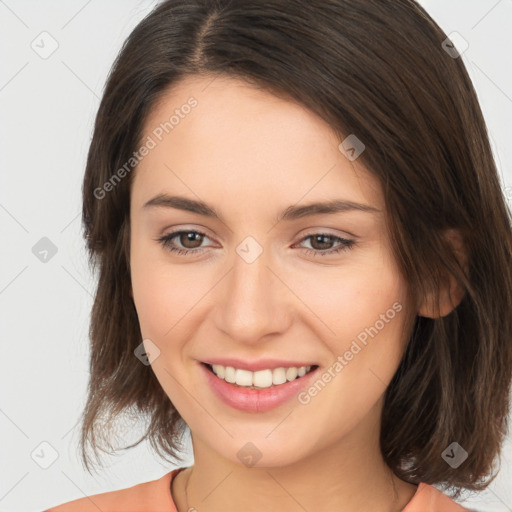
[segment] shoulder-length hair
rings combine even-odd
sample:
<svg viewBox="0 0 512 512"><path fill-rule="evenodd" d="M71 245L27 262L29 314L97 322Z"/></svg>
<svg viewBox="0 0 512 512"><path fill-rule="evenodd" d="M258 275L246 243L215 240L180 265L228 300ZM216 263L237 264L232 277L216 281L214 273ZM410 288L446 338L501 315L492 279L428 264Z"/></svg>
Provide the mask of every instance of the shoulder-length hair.
<svg viewBox="0 0 512 512"><path fill-rule="evenodd" d="M416 305L438 289L450 273L464 290L463 299L450 314L434 318L416 316L404 356L385 394L380 444L387 463L402 480L478 490L486 487L506 431L512 368L512 257L511 213L504 200L483 117L474 89L459 53L448 45L447 36L415 0L243 0L167 0L158 5L130 34L110 71L95 123L83 184L83 225L91 268L99 271L90 327L90 378L87 401L82 415L81 456L89 472L89 446L96 452L103 442L109 443L110 423L127 411L150 420L144 435L130 448L147 439L159 455L180 460L178 446L186 424L164 392L151 369L133 355L141 340L140 327L130 290L129 227L130 184L134 175L126 165L141 142L143 124L154 104L181 79L191 75L232 76L303 105L326 121L341 139L354 133L366 146L359 159L381 183L386 202L389 234L397 261ZM468 457L456 470L444 461L441 453L454 441L468 453ZM466 257L464 266L444 235L454 229L461 235Z"/></svg>

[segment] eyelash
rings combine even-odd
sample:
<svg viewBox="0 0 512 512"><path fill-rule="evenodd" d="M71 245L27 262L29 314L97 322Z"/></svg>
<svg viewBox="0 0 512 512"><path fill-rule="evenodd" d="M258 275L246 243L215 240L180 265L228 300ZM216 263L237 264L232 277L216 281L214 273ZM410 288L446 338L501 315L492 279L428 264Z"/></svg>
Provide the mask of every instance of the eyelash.
<svg viewBox="0 0 512 512"><path fill-rule="evenodd" d="M306 252L306 254L315 256L319 254L322 256L337 254L352 248L356 241L342 238L329 233L320 233L312 233L304 237L299 241L302 242L316 236L324 236L332 238L334 242L339 240L340 244L335 248L323 251L307 248L303 248ZM192 249L181 249L175 246L170 241L178 235L185 233L194 233L208 238L206 234L200 231L194 230L178 230L156 239L166 249L179 255L186 255L190 253L194 253L198 254L203 252L204 248Z"/></svg>

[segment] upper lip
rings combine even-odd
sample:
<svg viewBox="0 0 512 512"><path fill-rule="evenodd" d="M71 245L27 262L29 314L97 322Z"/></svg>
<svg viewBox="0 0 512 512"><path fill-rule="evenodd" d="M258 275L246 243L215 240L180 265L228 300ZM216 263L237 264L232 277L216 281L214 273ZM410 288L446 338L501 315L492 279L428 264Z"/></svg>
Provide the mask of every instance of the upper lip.
<svg viewBox="0 0 512 512"><path fill-rule="evenodd" d="M201 362L212 365L217 364L225 367L230 366L238 369L242 369L250 371L257 371L267 369L273 369L282 367L285 368L289 367L316 366L315 364L316 363L274 359L262 359L255 361L246 361L234 358L212 358Z"/></svg>

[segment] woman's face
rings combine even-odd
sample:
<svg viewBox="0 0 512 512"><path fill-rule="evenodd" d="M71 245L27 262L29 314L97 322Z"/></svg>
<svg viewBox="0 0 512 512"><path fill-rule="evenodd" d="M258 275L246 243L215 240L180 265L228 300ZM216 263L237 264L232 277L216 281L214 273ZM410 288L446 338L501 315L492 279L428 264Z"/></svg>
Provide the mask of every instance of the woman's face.
<svg viewBox="0 0 512 512"><path fill-rule="evenodd" d="M349 151L350 160L338 147L339 143L327 124L306 109L233 79L188 77L156 104L144 126L142 158L133 177L131 197L131 267L132 289L145 346L160 384L192 431L192 439L232 462L244 462L248 455L259 467L289 464L341 443L362 443L378 431L383 395L400 361L406 343L406 286L397 268L385 229L385 204L379 184ZM206 207L194 212L183 208L185 201L161 199L165 195L206 203L218 216L208 214ZM203 363L214 362L243 371L225 370L225 378L246 386L229 383L211 373ZM307 205L333 201L349 202L333 214L321 209L303 210ZM299 366L312 366L314 371L283 385L282 378L293 379ZM183 231L164 242L157 240L177 231ZM171 252L171 246L190 253ZM144 205L159 195L161 200Z"/></svg>

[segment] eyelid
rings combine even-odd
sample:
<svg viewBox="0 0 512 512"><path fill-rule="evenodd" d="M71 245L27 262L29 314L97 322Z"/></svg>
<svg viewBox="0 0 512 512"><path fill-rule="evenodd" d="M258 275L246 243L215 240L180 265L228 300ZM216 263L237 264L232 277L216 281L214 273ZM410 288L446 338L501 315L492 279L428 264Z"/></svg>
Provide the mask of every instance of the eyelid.
<svg viewBox="0 0 512 512"><path fill-rule="evenodd" d="M318 227L309 228L305 233L299 235L301 239L308 236L317 234L321 233L322 234L348 239L355 241L359 238L354 234L344 230L332 231L335 228L327 228L318 226Z"/></svg>
<svg viewBox="0 0 512 512"><path fill-rule="evenodd" d="M164 229L161 236L167 236L172 234L176 234L183 231L188 232L190 231L195 232L199 232L203 234L213 241L216 237L211 235L210 230L204 226L200 225L189 226L187 225L175 225L173 226L169 226Z"/></svg>
<svg viewBox="0 0 512 512"><path fill-rule="evenodd" d="M349 246L351 247L356 245L357 241L356 237L347 237L343 235L335 234L322 229L318 229L311 232L305 234L300 237L298 241L294 243L292 247L300 246L302 244L316 236L325 236L330 237L336 242L341 242L341 245ZM329 250L323 251L325 254L329 254Z"/></svg>

